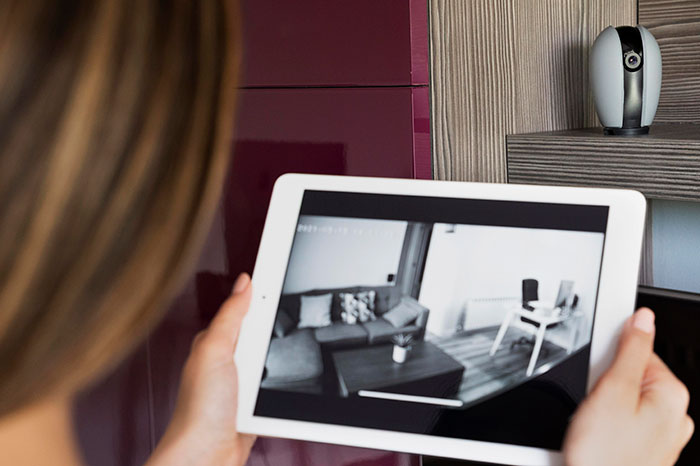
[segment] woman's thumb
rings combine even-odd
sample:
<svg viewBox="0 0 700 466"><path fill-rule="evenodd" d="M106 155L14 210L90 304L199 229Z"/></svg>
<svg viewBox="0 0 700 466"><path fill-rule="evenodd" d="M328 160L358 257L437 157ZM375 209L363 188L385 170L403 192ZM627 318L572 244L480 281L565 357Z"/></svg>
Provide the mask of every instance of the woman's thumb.
<svg viewBox="0 0 700 466"><path fill-rule="evenodd" d="M251 295L251 280L249 274L243 273L237 279L233 287L231 296L224 302L209 326L208 332L220 335L224 335L231 341L231 351L235 350L241 325L250 305Z"/></svg>
<svg viewBox="0 0 700 466"><path fill-rule="evenodd" d="M610 368L604 378L611 382L610 386L618 387L626 393L629 400L629 393L639 393L646 370L653 352L653 346L655 330L655 315L649 308L641 308L626 321L618 346L617 353ZM638 403L638 396L634 401Z"/></svg>

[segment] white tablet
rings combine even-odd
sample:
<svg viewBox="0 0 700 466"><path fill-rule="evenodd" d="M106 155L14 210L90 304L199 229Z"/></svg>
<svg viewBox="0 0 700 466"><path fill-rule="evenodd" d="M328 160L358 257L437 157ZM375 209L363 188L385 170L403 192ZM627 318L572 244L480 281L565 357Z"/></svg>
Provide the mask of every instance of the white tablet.
<svg viewBox="0 0 700 466"><path fill-rule="evenodd" d="M644 196L633 191L303 175L284 175L275 185L253 276L253 300L241 332L235 357L239 372L239 429L247 433L507 464L560 464L560 449L571 414L612 358L623 321L632 313L635 300L645 209Z"/></svg>

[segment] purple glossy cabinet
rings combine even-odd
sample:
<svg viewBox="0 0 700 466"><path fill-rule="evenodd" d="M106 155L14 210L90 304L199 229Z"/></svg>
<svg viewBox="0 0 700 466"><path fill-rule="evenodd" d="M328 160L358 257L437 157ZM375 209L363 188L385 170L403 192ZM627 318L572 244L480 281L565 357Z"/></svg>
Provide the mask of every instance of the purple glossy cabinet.
<svg viewBox="0 0 700 466"><path fill-rule="evenodd" d="M78 436L88 465L142 465L165 430L175 404L181 369L194 335L205 327L229 292L233 280L241 271L252 271L272 187L278 176L290 172L417 178L431 178L427 56L427 4L425 0L296 1L249 0L242 3L245 46L242 81L232 150L233 158L221 204L197 267L160 326L117 370L81 396L76 404L75 414ZM290 465L418 466L419 458L409 455L280 439L259 439L248 464L252 466Z"/></svg>
<svg viewBox="0 0 700 466"><path fill-rule="evenodd" d="M290 159L303 159L303 145L312 153L328 152L328 158L342 158L341 173L365 176L430 177L430 148L422 143L429 143L428 87L355 87L346 88L244 89L240 94L236 139L237 143L261 142L280 144L279 159L268 159L268 164L281 164L288 170L296 166ZM234 147L234 159L248 157L254 148ZM258 155L264 157L270 154L263 148ZM313 151L313 144L327 147ZM312 168L315 164L306 164L299 168Z"/></svg>
<svg viewBox="0 0 700 466"><path fill-rule="evenodd" d="M427 1L423 0L300 0L294 1L250 0L243 3L245 51L243 85L247 87L272 87L313 86L317 87L428 85Z"/></svg>
<svg viewBox="0 0 700 466"><path fill-rule="evenodd" d="M426 87L386 88L270 89L246 89L241 91L239 112L230 182L224 195L228 262L232 274L252 270L256 251L274 181L282 174L292 172L397 177L430 177L430 161ZM419 151L421 158L413 156Z"/></svg>

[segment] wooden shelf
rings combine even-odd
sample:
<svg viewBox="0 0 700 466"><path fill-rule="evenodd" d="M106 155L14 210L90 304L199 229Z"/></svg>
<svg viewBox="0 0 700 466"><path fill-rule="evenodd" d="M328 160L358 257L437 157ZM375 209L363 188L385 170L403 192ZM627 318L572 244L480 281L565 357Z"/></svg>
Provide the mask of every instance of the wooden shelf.
<svg viewBox="0 0 700 466"><path fill-rule="evenodd" d="M673 125L654 125L648 135L635 137L605 136L600 128L511 135L506 136L508 183L627 188L639 190L649 198L694 201L700 201L700 124L677 124Z"/></svg>

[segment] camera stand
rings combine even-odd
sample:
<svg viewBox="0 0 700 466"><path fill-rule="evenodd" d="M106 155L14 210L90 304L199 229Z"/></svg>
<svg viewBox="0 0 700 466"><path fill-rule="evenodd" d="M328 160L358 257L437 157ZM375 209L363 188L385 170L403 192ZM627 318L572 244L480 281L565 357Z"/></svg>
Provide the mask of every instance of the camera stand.
<svg viewBox="0 0 700 466"><path fill-rule="evenodd" d="M642 126L644 127L630 128L624 128L604 127L604 133L606 135L631 136L645 135L649 133L649 126Z"/></svg>

